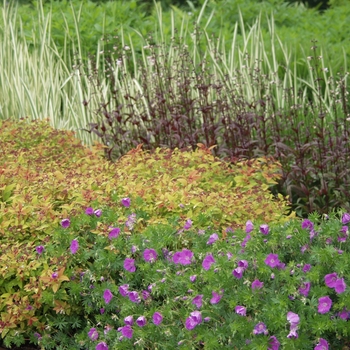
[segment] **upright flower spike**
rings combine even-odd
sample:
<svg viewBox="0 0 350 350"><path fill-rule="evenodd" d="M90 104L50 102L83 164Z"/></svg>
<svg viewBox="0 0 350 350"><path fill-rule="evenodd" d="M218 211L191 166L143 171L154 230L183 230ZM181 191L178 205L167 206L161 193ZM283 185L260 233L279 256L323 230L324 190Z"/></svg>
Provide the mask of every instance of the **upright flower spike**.
<svg viewBox="0 0 350 350"><path fill-rule="evenodd" d="M77 252L79 248L79 244L77 240L75 239L73 239L70 246L70 250L72 254L76 254L76 252Z"/></svg>
<svg viewBox="0 0 350 350"><path fill-rule="evenodd" d="M113 295L109 289L106 289L103 294L103 298L104 298L106 304L109 304L113 297Z"/></svg>

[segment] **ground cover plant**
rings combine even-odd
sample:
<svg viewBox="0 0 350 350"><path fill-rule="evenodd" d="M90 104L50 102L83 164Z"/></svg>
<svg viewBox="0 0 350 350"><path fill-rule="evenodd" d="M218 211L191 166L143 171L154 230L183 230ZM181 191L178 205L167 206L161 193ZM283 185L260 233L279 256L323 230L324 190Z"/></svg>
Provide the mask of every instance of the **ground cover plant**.
<svg viewBox="0 0 350 350"><path fill-rule="evenodd" d="M24 328L6 328L11 320L1 321L6 332L4 344L18 343L28 338L45 349L128 349L132 347L143 349L216 349L219 343L221 348L252 349L343 349L350 345L349 322L350 317L348 279L350 259L348 229L350 214L340 212L321 217L316 214L305 220L295 219L282 224L267 224L249 220L235 231L228 225L208 225L203 216L182 218L177 215L169 218L167 223L142 226L141 233L137 233L140 214L137 202L125 197L120 199L121 215L111 208L102 206L97 202L81 212L64 218L53 231L49 241L35 247L36 261L42 264L24 287L28 292L28 299L17 301L8 297L7 309L21 308L31 315L31 322ZM40 290L36 305L33 301L33 286ZM45 318L40 317L40 307L45 304Z"/></svg>

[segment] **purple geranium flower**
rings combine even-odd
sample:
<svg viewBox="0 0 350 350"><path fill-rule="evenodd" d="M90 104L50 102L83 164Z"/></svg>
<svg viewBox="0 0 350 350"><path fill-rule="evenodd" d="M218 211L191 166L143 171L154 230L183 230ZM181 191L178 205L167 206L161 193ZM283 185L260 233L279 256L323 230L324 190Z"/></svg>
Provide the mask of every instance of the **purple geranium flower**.
<svg viewBox="0 0 350 350"><path fill-rule="evenodd" d="M290 328L290 331L288 335L287 334L287 338L298 338L298 334L297 332L298 328L297 326L293 326L293 324Z"/></svg>
<svg viewBox="0 0 350 350"><path fill-rule="evenodd" d="M262 224L264 225L260 225L260 232L265 235L268 235L269 231L269 226L266 224Z"/></svg>
<svg viewBox="0 0 350 350"><path fill-rule="evenodd" d="M216 262L216 261L212 255L213 254L208 254L204 259L202 263L202 267L206 270L209 270L212 264Z"/></svg>
<svg viewBox="0 0 350 350"><path fill-rule="evenodd" d="M333 273L325 275L324 280L325 280L325 284L330 288L334 288L335 286L335 284L338 278L337 273Z"/></svg>
<svg viewBox="0 0 350 350"><path fill-rule="evenodd" d="M207 245L210 245L216 242L219 238L217 234L215 233L210 236L208 242L207 240Z"/></svg>
<svg viewBox="0 0 350 350"><path fill-rule="evenodd" d="M162 321L163 320L163 316L158 312L155 312L153 315L153 322L155 325L159 325Z"/></svg>
<svg viewBox="0 0 350 350"><path fill-rule="evenodd" d="M243 306L236 306L235 308L235 312L240 315L242 316L246 316L246 308Z"/></svg>
<svg viewBox="0 0 350 350"><path fill-rule="evenodd" d="M124 297L128 296L129 292L128 289L129 285L127 284L123 284L125 285L121 285L119 288L119 291L122 296Z"/></svg>
<svg viewBox="0 0 350 350"><path fill-rule="evenodd" d="M342 311L337 314L340 318L345 320L350 319L350 310L347 310L345 307Z"/></svg>
<svg viewBox="0 0 350 350"><path fill-rule="evenodd" d="M129 197L124 197L126 198L122 198L121 203L124 207L130 207L131 201Z"/></svg>
<svg viewBox="0 0 350 350"><path fill-rule="evenodd" d="M105 342L101 342L97 344L95 349L98 350L108 350L108 347L106 343Z"/></svg>
<svg viewBox="0 0 350 350"><path fill-rule="evenodd" d="M344 225L349 223L350 221L350 214L346 213L345 212L342 216L342 224L344 224Z"/></svg>
<svg viewBox="0 0 350 350"><path fill-rule="evenodd" d="M305 282L305 284L304 282L300 288L299 286L299 293L305 296L306 297L307 297L310 290L311 284L310 282Z"/></svg>
<svg viewBox="0 0 350 350"><path fill-rule="evenodd" d="M85 214L90 216L94 214L94 209L92 207L88 207L87 209L86 207Z"/></svg>
<svg viewBox="0 0 350 350"><path fill-rule="evenodd" d="M212 293L212 297L210 301L211 304L215 304L219 303L219 302L221 299L223 295L223 291L222 289L221 294L217 293L213 291Z"/></svg>
<svg viewBox="0 0 350 350"><path fill-rule="evenodd" d="M275 336L271 336L270 339L268 350L279 350L280 343Z"/></svg>
<svg viewBox="0 0 350 350"><path fill-rule="evenodd" d="M157 256L158 256L156 251L153 249L145 249L144 253L143 251L143 256L146 261L149 262L155 262L157 260Z"/></svg>
<svg viewBox="0 0 350 350"><path fill-rule="evenodd" d="M302 255L308 248L308 245L305 245L301 247L301 251Z"/></svg>
<svg viewBox="0 0 350 350"><path fill-rule="evenodd" d="M195 312L191 312L189 317L186 319L185 326L187 330L191 330L195 328L196 326L202 322L202 316L200 312L198 311L193 311Z"/></svg>
<svg viewBox="0 0 350 350"><path fill-rule="evenodd" d="M148 300L150 297L150 293L148 291L144 290L143 290L141 294L142 294L142 298L145 300Z"/></svg>
<svg viewBox="0 0 350 350"><path fill-rule="evenodd" d="M72 254L74 254L78 251L79 245L78 241L75 239L73 239L70 246L70 250Z"/></svg>
<svg viewBox="0 0 350 350"><path fill-rule="evenodd" d="M273 268L277 267L280 263L279 259L278 258L278 254L269 254L265 260L265 264Z"/></svg>
<svg viewBox="0 0 350 350"><path fill-rule="evenodd" d="M141 301L141 300L138 293L136 291L132 291L128 293L129 300L133 302L134 303L140 303Z"/></svg>
<svg viewBox="0 0 350 350"><path fill-rule="evenodd" d="M96 328L91 328L88 333L89 338L93 341L97 340L99 336L98 332L97 332Z"/></svg>
<svg viewBox="0 0 350 350"><path fill-rule="evenodd" d="M192 224L192 220L188 219L185 223L184 228L185 230L189 230L191 228Z"/></svg>
<svg viewBox="0 0 350 350"><path fill-rule="evenodd" d="M173 257L173 261L175 264L190 265L193 257L193 253L192 251L187 249L183 249L182 251L178 252L175 253Z"/></svg>
<svg viewBox="0 0 350 350"><path fill-rule="evenodd" d="M94 213L96 217L100 217L102 214L102 210L101 209L98 209L94 210Z"/></svg>
<svg viewBox="0 0 350 350"><path fill-rule="evenodd" d="M125 325L125 326L118 328L118 331L122 333L122 336L127 337L125 338L131 339L133 335L133 331L130 325Z"/></svg>
<svg viewBox="0 0 350 350"><path fill-rule="evenodd" d="M37 253L40 255L42 254L45 249L42 245L40 245L35 248Z"/></svg>
<svg viewBox="0 0 350 350"><path fill-rule="evenodd" d="M246 230L245 230L247 234L248 234L253 231L254 227L253 223L251 222L253 221L248 220L246 223Z"/></svg>
<svg viewBox="0 0 350 350"><path fill-rule="evenodd" d="M304 230L305 229L313 230L314 226L314 225L310 220L306 219L304 220L303 221L301 226Z"/></svg>
<svg viewBox="0 0 350 350"><path fill-rule="evenodd" d="M289 323L293 326L293 325L296 326L300 323L300 318L298 314L292 312L288 312L287 315L287 319Z"/></svg>
<svg viewBox="0 0 350 350"><path fill-rule="evenodd" d="M112 229L109 233L108 237L110 240L114 238L117 238L119 235L121 231L120 228L116 227L117 228L112 228Z"/></svg>
<svg viewBox="0 0 350 350"><path fill-rule="evenodd" d="M233 276L237 278L237 279L241 279L243 275L244 269L243 267L238 267L232 271Z"/></svg>
<svg viewBox="0 0 350 350"><path fill-rule="evenodd" d="M191 275L190 277L190 281L193 282L195 282L197 277L196 275Z"/></svg>
<svg viewBox="0 0 350 350"><path fill-rule="evenodd" d="M336 292L336 293L340 294L344 292L346 288L346 284L344 280L344 278L341 278L337 279L335 283L334 288Z"/></svg>
<svg viewBox="0 0 350 350"><path fill-rule="evenodd" d="M136 324L140 327L144 327L146 325L147 321L145 317L146 316L141 316L136 320Z"/></svg>
<svg viewBox="0 0 350 350"><path fill-rule="evenodd" d="M311 265L309 264L305 264L305 266L303 268L303 272L305 273L309 271L310 271L311 267Z"/></svg>
<svg viewBox="0 0 350 350"><path fill-rule="evenodd" d="M252 289L261 289L263 286L265 284L257 279L255 280L254 280L251 286Z"/></svg>
<svg viewBox="0 0 350 350"><path fill-rule="evenodd" d="M58 273L57 272L53 272L55 273L52 273L51 277L54 279L56 279L58 277Z"/></svg>
<svg viewBox="0 0 350 350"><path fill-rule="evenodd" d="M68 219L63 219L61 222L61 226L64 228L68 228L70 225L70 220Z"/></svg>
<svg viewBox="0 0 350 350"><path fill-rule="evenodd" d="M241 244L241 247L245 248L247 243L251 238L251 235L249 234L248 233Z"/></svg>
<svg viewBox="0 0 350 350"><path fill-rule="evenodd" d="M124 321L125 325L129 325L132 326L134 321L133 322L133 317L134 316L130 315L126 317L125 316Z"/></svg>
<svg viewBox="0 0 350 350"><path fill-rule="evenodd" d="M203 295L197 295L197 296L193 298L192 303L193 304L198 308L201 308L202 307L203 299Z"/></svg>
<svg viewBox="0 0 350 350"><path fill-rule="evenodd" d="M111 300L113 297L113 295L109 289L106 289L103 294L103 298L104 298L106 304L108 304Z"/></svg>
<svg viewBox="0 0 350 350"><path fill-rule="evenodd" d="M263 334L267 335L268 333L268 331L266 325L262 322L260 322L254 327L253 334L257 335L259 334Z"/></svg>
<svg viewBox="0 0 350 350"><path fill-rule="evenodd" d="M242 260L238 261L238 267L242 267L244 271L245 270L248 268L248 261L246 260Z"/></svg>
<svg viewBox="0 0 350 350"><path fill-rule="evenodd" d="M329 345L327 341L325 339L321 338L320 337L319 342L314 349L315 350L327 350L329 349Z"/></svg>
<svg viewBox="0 0 350 350"><path fill-rule="evenodd" d="M135 260L130 258L126 258L124 261L124 269L125 269L130 272L135 272L136 270L135 264Z"/></svg>
<svg viewBox="0 0 350 350"><path fill-rule="evenodd" d="M331 308L332 304L332 300L327 296L326 296L318 299L319 303L318 304L318 312L322 314L328 313Z"/></svg>

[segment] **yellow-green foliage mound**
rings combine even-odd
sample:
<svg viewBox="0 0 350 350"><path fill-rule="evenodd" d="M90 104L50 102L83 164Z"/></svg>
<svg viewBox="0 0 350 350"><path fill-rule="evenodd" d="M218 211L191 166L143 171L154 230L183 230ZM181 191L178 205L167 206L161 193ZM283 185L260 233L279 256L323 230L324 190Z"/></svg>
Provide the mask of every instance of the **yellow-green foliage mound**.
<svg viewBox="0 0 350 350"><path fill-rule="evenodd" d="M186 151L157 149L153 154L143 151L140 146L130 152L113 165L102 158L103 150L101 144L89 149L81 145L71 132L52 130L46 122L16 123L5 121L0 123L0 146L3 155L0 159L0 235L10 237L16 236L16 240L37 240L46 237L59 220L97 200L102 205L120 207L120 199L129 195L132 199L142 198L138 208L147 213L150 221L159 221L176 212L185 217L194 218L201 212L210 213L215 221L235 226L244 224L247 219L254 219L266 222L284 220L288 203L282 197L274 198L268 189L279 178L279 168L277 164L265 159L247 162L241 162L231 166L214 158L208 149L202 145L195 151Z"/></svg>
<svg viewBox="0 0 350 350"><path fill-rule="evenodd" d="M203 213L208 214L210 223L234 227L243 226L248 219L258 222L285 221L288 204L282 197L274 198L268 189L279 178L279 168L277 164L265 159L228 165L217 159L201 144L196 151L188 151L157 149L153 154L143 151L141 146L131 151L116 163L111 163L103 159L103 145L97 145L90 149L82 146L79 140L75 139L73 133L54 130L45 122L1 121L0 126L0 216L0 329L23 328L39 322L34 310L42 307L55 307L42 300L42 291L46 288L40 277L43 270L64 267L64 261L48 260L46 266L39 266L36 257L35 246L50 241L50 235L61 219L66 218L92 205L96 208L105 206L112 207L124 223L121 198L131 197L131 208L143 214L135 228L134 233L141 233L147 223L165 221L171 216L198 221ZM27 307L34 304L34 309Z"/></svg>

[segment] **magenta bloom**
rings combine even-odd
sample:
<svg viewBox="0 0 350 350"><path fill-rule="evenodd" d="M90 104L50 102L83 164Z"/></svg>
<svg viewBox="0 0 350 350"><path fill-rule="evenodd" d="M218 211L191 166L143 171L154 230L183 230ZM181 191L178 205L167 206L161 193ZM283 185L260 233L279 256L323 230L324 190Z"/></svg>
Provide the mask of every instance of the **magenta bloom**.
<svg viewBox="0 0 350 350"><path fill-rule="evenodd" d="M303 268L303 272L305 273L309 271L310 271L311 267L311 265L309 264L305 264L305 266Z"/></svg>
<svg viewBox="0 0 350 350"><path fill-rule="evenodd" d="M219 303L219 302L221 299L223 295L223 293L221 294L219 294L213 291L212 293L212 297L210 301L211 304L215 304Z"/></svg>
<svg viewBox="0 0 350 350"><path fill-rule="evenodd" d="M127 325L132 326L133 324L133 316L131 315L126 317L125 316L124 321L125 325Z"/></svg>
<svg viewBox="0 0 350 350"><path fill-rule="evenodd" d="M135 272L136 270L135 264L135 260L130 258L126 258L124 261L124 269L125 269L130 272Z"/></svg>
<svg viewBox="0 0 350 350"><path fill-rule="evenodd" d="M238 267L232 271L233 276L237 278L237 279L241 279L243 275L244 269L243 267Z"/></svg>
<svg viewBox="0 0 350 350"><path fill-rule="evenodd" d="M190 281L193 282L195 282L197 277L196 275L191 275L190 277Z"/></svg>
<svg viewBox="0 0 350 350"><path fill-rule="evenodd" d="M248 241L251 239L251 235L248 233L244 239L241 244L242 247L245 248Z"/></svg>
<svg viewBox="0 0 350 350"><path fill-rule="evenodd" d="M87 209L86 207L85 214L90 216L94 214L94 209L92 207L88 207Z"/></svg>
<svg viewBox="0 0 350 350"><path fill-rule="evenodd" d="M75 239L73 240L72 241L70 247L71 253L74 254L78 251L79 245L78 241Z"/></svg>
<svg viewBox="0 0 350 350"><path fill-rule="evenodd" d="M310 290L311 284L310 282L305 282L305 284L304 282L300 288L299 286L299 293L305 296L306 298L308 295Z"/></svg>
<svg viewBox="0 0 350 350"><path fill-rule="evenodd" d="M188 219L185 223L184 228L185 230L189 230L191 228L192 224L192 220Z"/></svg>
<svg viewBox="0 0 350 350"><path fill-rule="evenodd" d="M106 343L105 342L102 342L98 343L95 349L98 350L108 350L108 347Z"/></svg>
<svg viewBox="0 0 350 350"><path fill-rule="evenodd" d="M319 342L314 349L315 350L327 350L329 349L329 345L327 341L325 339L321 338L320 337Z"/></svg>
<svg viewBox="0 0 350 350"><path fill-rule="evenodd" d="M40 255L42 254L45 249L44 248L42 245L40 245L35 248L37 253Z"/></svg>
<svg viewBox="0 0 350 350"><path fill-rule="evenodd" d="M288 333L287 338L298 338L298 332L297 334L298 327L293 325L291 325L289 335Z"/></svg>
<svg viewBox="0 0 350 350"><path fill-rule="evenodd" d="M178 252L175 253L173 257L173 262L176 264L188 265L191 264L191 261L193 257L193 252L189 250L184 248L182 251Z"/></svg>
<svg viewBox="0 0 350 350"><path fill-rule="evenodd" d="M194 304L197 308L201 308L202 307L203 299L203 295L197 295L197 296L193 298L192 304Z"/></svg>
<svg viewBox="0 0 350 350"><path fill-rule="evenodd" d="M242 260L238 261L238 267L242 267L244 271L245 270L248 268L248 261L246 260Z"/></svg>
<svg viewBox="0 0 350 350"><path fill-rule="evenodd" d="M98 209L94 210L94 213L96 217L100 217L102 214L102 210L101 209Z"/></svg>
<svg viewBox="0 0 350 350"><path fill-rule="evenodd" d="M213 254L208 254L204 259L202 263L202 267L206 270L209 270L212 264L214 264L216 261L212 255Z"/></svg>
<svg viewBox="0 0 350 350"><path fill-rule="evenodd" d="M280 263L279 258L278 260L278 255L276 254L269 254L265 260L265 264L273 268L278 267Z"/></svg>
<svg viewBox="0 0 350 350"><path fill-rule="evenodd" d="M121 204L125 207L130 207L131 202L130 198L126 197L121 200Z"/></svg>
<svg viewBox="0 0 350 350"><path fill-rule="evenodd" d="M249 220L246 222L246 230L245 230L247 234L248 234L253 231L254 227L253 223Z"/></svg>
<svg viewBox="0 0 350 350"><path fill-rule="evenodd" d="M260 225L260 232L265 235L268 235L269 231L269 226L266 224L262 224L264 225Z"/></svg>
<svg viewBox="0 0 350 350"><path fill-rule="evenodd" d="M328 313L331 308L332 304L332 300L327 296L326 296L318 299L319 302L318 307L318 312L322 314Z"/></svg>
<svg viewBox="0 0 350 350"><path fill-rule="evenodd" d="M202 316L200 312L198 311L193 311L195 312L191 312L189 317L186 319L185 326L187 330L191 330L195 328L196 326L202 322Z"/></svg>
<svg viewBox="0 0 350 350"><path fill-rule="evenodd" d="M306 219L304 220L303 221L301 226L303 229L307 229L312 230L314 227L314 225L310 220Z"/></svg>
<svg viewBox="0 0 350 350"><path fill-rule="evenodd" d="M155 325L159 325L162 321L163 320L163 316L158 312L155 312L153 315L153 322Z"/></svg>
<svg viewBox="0 0 350 350"><path fill-rule="evenodd" d="M64 228L68 228L70 225L70 220L68 219L63 219L61 222L61 226Z"/></svg>
<svg viewBox="0 0 350 350"><path fill-rule="evenodd" d="M207 240L207 245L210 245L216 242L219 238L217 234L215 233L210 236L208 242Z"/></svg>
<svg viewBox="0 0 350 350"><path fill-rule="evenodd" d="M340 312L339 311L338 315L340 318L345 320L350 319L350 310L348 310L345 308Z"/></svg>
<svg viewBox="0 0 350 350"><path fill-rule="evenodd" d="M345 284L344 278L340 278L336 280L334 288L335 288L336 293L340 294L344 292L346 288L346 282Z"/></svg>
<svg viewBox="0 0 350 350"><path fill-rule="evenodd" d="M235 312L240 315L242 316L246 316L246 308L243 306L236 306L235 308Z"/></svg>
<svg viewBox="0 0 350 350"><path fill-rule="evenodd" d="M121 286L120 285L119 290L120 294L124 297L128 296L129 293L128 289L129 285L127 284L125 284Z"/></svg>
<svg viewBox="0 0 350 350"><path fill-rule="evenodd" d="M150 293L148 291L144 290L142 292L142 297L145 301L146 300L150 298Z"/></svg>
<svg viewBox="0 0 350 350"><path fill-rule="evenodd" d="M118 328L118 331L122 333L122 336L127 337L125 338L131 339L133 335L133 331L130 325L125 325L125 326Z"/></svg>
<svg viewBox="0 0 350 350"><path fill-rule="evenodd" d="M299 315L292 312L288 312L287 315L287 319L290 324L296 326L300 323L300 319Z"/></svg>
<svg viewBox="0 0 350 350"><path fill-rule="evenodd" d="M268 350L279 350L280 343L275 336L271 336L270 339Z"/></svg>
<svg viewBox="0 0 350 350"><path fill-rule="evenodd" d="M256 289L261 289L263 287L264 283L259 281L260 280L255 279L257 280L254 280L251 286L251 287L253 290Z"/></svg>
<svg viewBox="0 0 350 350"><path fill-rule="evenodd" d="M51 277L54 279L58 277L58 273L57 272L53 272L55 273L52 273Z"/></svg>
<svg viewBox="0 0 350 350"><path fill-rule="evenodd" d="M128 294L129 300L133 302L134 303L140 303L141 301L141 300L138 293L135 291L130 292Z"/></svg>
<svg viewBox="0 0 350 350"><path fill-rule="evenodd" d="M143 256L145 260L145 261L150 262L155 262L157 259L157 252L153 249L145 249L144 253L143 251Z"/></svg>
<svg viewBox="0 0 350 350"><path fill-rule="evenodd" d="M344 213L342 217L342 224L344 224L344 225L349 223L350 221L350 214L346 213Z"/></svg>
<svg viewBox="0 0 350 350"><path fill-rule="evenodd" d="M97 340L99 336L98 332L97 332L96 328L91 328L89 332L88 333L89 338L93 341Z"/></svg>
<svg viewBox="0 0 350 350"><path fill-rule="evenodd" d="M257 335L259 334L263 334L267 335L268 333L268 331L266 325L262 322L260 322L254 327L253 334Z"/></svg>
<svg viewBox="0 0 350 350"><path fill-rule="evenodd" d="M338 278L337 274L336 273L333 273L325 275L324 280L325 280L325 284L330 288L334 288L337 280Z"/></svg>
<svg viewBox="0 0 350 350"><path fill-rule="evenodd" d="M104 298L106 304L108 304L111 300L113 297L113 295L109 289L106 289L103 294L103 298Z"/></svg>
<svg viewBox="0 0 350 350"><path fill-rule="evenodd" d="M110 240L114 238L117 238L119 235L121 231L120 228L116 227L117 228L112 228L112 229L109 233L108 237Z"/></svg>
<svg viewBox="0 0 350 350"><path fill-rule="evenodd" d="M140 327L144 327L146 325L147 321L145 317L146 316L141 316L136 320L136 324Z"/></svg>

